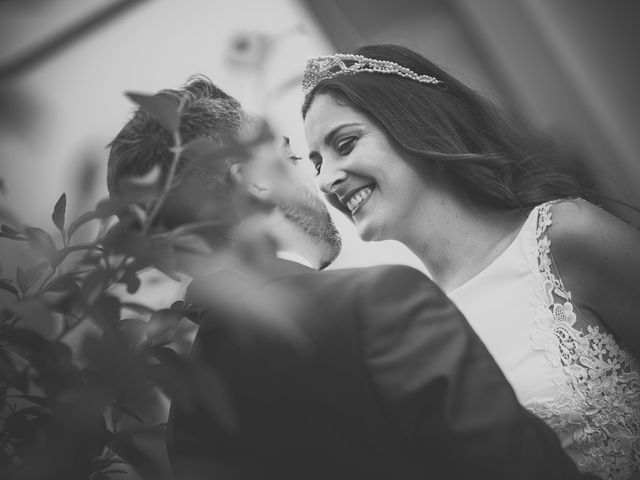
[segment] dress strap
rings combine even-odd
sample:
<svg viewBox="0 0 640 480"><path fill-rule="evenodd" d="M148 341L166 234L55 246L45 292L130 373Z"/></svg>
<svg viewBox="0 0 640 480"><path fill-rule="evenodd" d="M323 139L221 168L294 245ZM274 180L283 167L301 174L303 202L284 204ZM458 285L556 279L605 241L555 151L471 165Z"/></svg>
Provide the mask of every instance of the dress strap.
<svg viewBox="0 0 640 480"><path fill-rule="evenodd" d="M571 293L564 285L560 277L551 252L551 241L548 235L548 229L553 224L551 207L562 200L553 200L537 206L538 214L536 233L536 243L538 263L538 268L543 277L543 290L547 293L545 302L547 307L553 309L554 300L553 293L567 302L571 303ZM565 305L562 308L572 310L573 306Z"/></svg>

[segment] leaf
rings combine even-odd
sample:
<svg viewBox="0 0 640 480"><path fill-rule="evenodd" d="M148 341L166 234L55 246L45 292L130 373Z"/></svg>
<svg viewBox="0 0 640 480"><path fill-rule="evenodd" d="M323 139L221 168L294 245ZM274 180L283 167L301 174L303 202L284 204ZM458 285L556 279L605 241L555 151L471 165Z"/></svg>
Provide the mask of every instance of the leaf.
<svg viewBox="0 0 640 480"><path fill-rule="evenodd" d="M56 341L51 343L51 358L54 359L57 365L61 365L68 366L72 364L73 360L73 353L71 349L67 344L60 341Z"/></svg>
<svg viewBox="0 0 640 480"><path fill-rule="evenodd" d="M111 250L115 253L128 255L143 263L145 267L149 264L149 257L152 249L150 239L140 232L128 230L120 223L116 223L107 231L102 240L104 247Z"/></svg>
<svg viewBox="0 0 640 480"><path fill-rule="evenodd" d="M48 408L50 403L51 403L51 399L47 397L37 397L33 395L12 395L12 398L20 398L27 401L39 406Z"/></svg>
<svg viewBox="0 0 640 480"><path fill-rule="evenodd" d="M118 330L122 335L127 343L132 349L136 349L147 342L147 332L148 322L141 319L123 319L118 322Z"/></svg>
<svg viewBox="0 0 640 480"><path fill-rule="evenodd" d="M106 423L102 411L106 403L103 395L97 391L81 387L67 389L59 398L56 410L56 421L62 426L62 431L69 431L73 435L75 443L82 442L82 455L86 455L86 459L99 455L104 449L107 432Z"/></svg>
<svg viewBox="0 0 640 480"><path fill-rule="evenodd" d="M14 398L18 398L26 400L32 403L41 407L46 407L48 408L52 400L53 399L51 399L47 397L41 397L30 395L15 395Z"/></svg>
<svg viewBox="0 0 640 480"><path fill-rule="evenodd" d="M68 237L71 237L79 227L87 223L92 220L95 220L100 218L95 211L91 211L83 214L71 223L67 231Z"/></svg>
<svg viewBox="0 0 640 480"><path fill-rule="evenodd" d="M171 310L183 311L186 310L187 305L185 301L183 300L177 300L172 303L170 307Z"/></svg>
<svg viewBox="0 0 640 480"><path fill-rule="evenodd" d="M18 349L28 354L28 355L42 351L46 347L48 343L46 339L36 332L32 330L18 327L7 331L0 334L0 339L13 347Z"/></svg>
<svg viewBox="0 0 640 480"><path fill-rule="evenodd" d="M92 460L92 466L94 470L102 470L113 465L120 464L124 464L125 462L121 460L111 457L113 458L97 459Z"/></svg>
<svg viewBox="0 0 640 480"><path fill-rule="evenodd" d="M92 480L114 480L113 478L106 474L106 472L99 472L95 474L94 474L89 478Z"/></svg>
<svg viewBox="0 0 640 480"><path fill-rule="evenodd" d="M265 143L269 144L275 139L275 135L268 122L263 120L249 128L242 131L239 137L239 145L245 148L252 148Z"/></svg>
<svg viewBox="0 0 640 480"><path fill-rule="evenodd" d="M12 235L0 232L0 238L5 238L17 241L27 241L27 238L19 236ZM1 215L1 211L0 213Z"/></svg>
<svg viewBox="0 0 640 480"><path fill-rule="evenodd" d="M17 378L18 373L10 356L2 349L0 349L0 380L10 385L14 384Z"/></svg>
<svg viewBox="0 0 640 480"><path fill-rule="evenodd" d="M158 360L163 365L171 367L175 369L175 371L179 371L184 368L184 363L176 352L176 351L168 347L155 346L147 350L148 354Z"/></svg>
<svg viewBox="0 0 640 480"><path fill-rule="evenodd" d="M91 466L92 471L96 472L97 471L101 471L116 464L122 464L125 462L111 458L104 459L93 459ZM96 478L92 477L92 480ZM102 473L107 473L106 471Z"/></svg>
<svg viewBox="0 0 640 480"><path fill-rule="evenodd" d="M52 292L60 293L73 294L78 292L79 288L78 284L73 280L73 274L68 273L59 276L52 281L46 286L45 291Z"/></svg>
<svg viewBox="0 0 640 480"><path fill-rule="evenodd" d="M66 193L63 193L56 203L52 215L52 220L55 226L64 234L65 217L66 207Z"/></svg>
<svg viewBox="0 0 640 480"><path fill-rule="evenodd" d="M36 277L40 275L44 269L45 270L49 265L50 264L48 262L45 261L28 268L29 269L25 270L25 275L30 279L34 276Z"/></svg>
<svg viewBox="0 0 640 480"><path fill-rule="evenodd" d="M140 269L152 265L157 269L176 281L180 281L180 278L176 272L178 265L177 259L171 243L165 240L159 239L152 239L138 232L125 230L120 224L117 224L108 231L103 240L104 246L119 254L123 254L135 258L135 268Z"/></svg>
<svg viewBox="0 0 640 480"><path fill-rule="evenodd" d="M24 232L27 237L31 248L43 257L52 258L56 251L56 247L54 242L50 235L47 232L40 228L34 227L27 227Z"/></svg>
<svg viewBox="0 0 640 480"><path fill-rule="evenodd" d="M106 218L115 215L117 216L132 209L140 208L140 204L144 204L156 198L159 193L157 188L154 187L142 188L133 189L127 192L127 195L101 200L97 205L95 211L95 215L99 218ZM140 216L139 212L136 216Z"/></svg>
<svg viewBox="0 0 640 480"><path fill-rule="evenodd" d="M35 283L42 273L42 271L50 264L47 262L42 262L25 270L17 266L16 273L16 281L20 290L24 293Z"/></svg>
<svg viewBox="0 0 640 480"><path fill-rule="evenodd" d="M50 305L52 311L65 314L70 314L83 306L85 302L80 287L73 279L73 273L66 273L56 278L47 285L44 290L47 294L46 298Z"/></svg>
<svg viewBox="0 0 640 480"><path fill-rule="evenodd" d="M24 270L20 267L17 267L16 272L16 281L18 286L22 292L24 294L28 289L30 285L28 283L26 277L25 279L25 274Z"/></svg>
<svg viewBox="0 0 640 480"><path fill-rule="evenodd" d="M180 118L177 106L170 100L160 95L152 95L130 92L124 94L131 100L138 105L153 118L172 134L178 131Z"/></svg>
<svg viewBox="0 0 640 480"><path fill-rule="evenodd" d="M152 314L148 322L147 335L152 340L160 337L173 327L176 327L177 325L184 316L184 312L183 311L167 308L156 311Z"/></svg>
<svg viewBox="0 0 640 480"><path fill-rule="evenodd" d="M105 291L113 275L111 271L103 269L97 269L88 274L82 282L81 287L82 293L88 304L89 303L93 303L100 294L101 292Z"/></svg>
<svg viewBox="0 0 640 480"><path fill-rule="evenodd" d="M120 282L126 284L126 289L128 293L133 294L137 292L141 285L141 281L136 272L130 270L126 270L121 277Z"/></svg>
<svg viewBox="0 0 640 480"><path fill-rule="evenodd" d="M19 236L20 232L12 228L5 224L0 225L0 231L5 234L15 236Z"/></svg>
<svg viewBox="0 0 640 480"><path fill-rule="evenodd" d="M14 229L5 224L0 225L0 238L7 238L13 240L24 241L28 239L20 234L22 233Z"/></svg>
<svg viewBox="0 0 640 480"><path fill-rule="evenodd" d="M51 314L46 305L41 299L34 297L30 297L30 298L14 304L9 307L11 311L12 311L21 318L29 319L35 321L47 320L51 318Z"/></svg>
<svg viewBox="0 0 640 480"><path fill-rule="evenodd" d="M101 472L106 475L113 474L126 474L130 473L126 470L120 469L113 469L109 470L105 470L104 472ZM107 477L108 480L113 480L113 478L111 477ZM96 479L94 480L98 480L100 479Z"/></svg>
<svg viewBox="0 0 640 480"><path fill-rule="evenodd" d="M19 410L20 413L26 416L28 415L33 416L35 416L50 415L50 411L49 409L38 406L34 406L25 408Z"/></svg>
<svg viewBox="0 0 640 480"><path fill-rule="evenodd" d="M211 157L218 156L222 157L223 150L219 144L217 144L210 139L205 137L199 137L183 145L182 155L195 163Z"/></svg>
<svg viewBox="0 0 640 480"><path fill-rule="evenodd" d="M187 235L181 235L173 239L173 246L175 251L187 254L206 256L212 255L212 248L200 235L191 234Z"/></svg>
<svg viewBox="0 0 640 480"><path fill-rule="evenodd" d="M124 210L127 206L133 202L133 200L130 200L124 197L116 197L108 199L101 200L96 206L95 212L98 217L102 218L106 218L119 213Z"/></svg>
<svg viewBox="0 0 640 480"><path fill-rule="evenodd" d="M142 424L144 423L143 419L137 414L132 410L128 408L116 401L113 401L111 405L113 409L117 410L135 419Z"/></svg>
<svg viewBox="0 0 640 480"><path fill-rule="evenodd" d="M122 308L127 309L137 314L142 316L144 315L148 315L156 311L147 305L135 302L122 302Z"/></svg>
<svg viewBox="0 0 640 480"><path fill-rule="evenodd" d="M90 310L93 317L95 319L105 328L111 325L117 325L120 319L121 304L119 299L113 296L105 295L100 298L99 297Z"/></svg>
<svg viewBox="0 0 640 480"><path fill-rule="evenodd" d="M174 281L178 282L182 281L176 270L180 267L172 244L162 241L164 242L153 242L153 249L151 253L151 263L156 269L162 272Z"/></svg>
<svg viewBox="0 0 640 480"><path fill-rule="evenodd" d="M128 175L118 182L118 191L122 193L125 197L129 193L133 193L142 189L150 189L158 194L159 190L158 186L162 175L162 170L160 166L156 164L147 172L143 174L134 176L132 175Z"/></svg>
<svg viewBox="0 0 640 480"><path fill-rule="evenodd" d="M40 334L44 338L52 337L58 332L59 326L47 305L41 299L35 298L30 298L19 302L8 307L10 311L14 312L20 319L20 326L33 332Z"/></svg>
<svg viewBox="0 0 640 480"><path fill-rule="evenodd" d="M116 433L110 446L115 453L133 467L140 478L149 479L167 479L166 467L158 462L158 456L153 452L158 452L165 446L166 433L157 429L148 428L143 430L137 430L133 432L126 430Z"/></svg>
<svg viewBox="0 0 640 480"><path fill-rule="evenodd" d="M135 204L141 202L155 198L156 192L146 191L135 191L128 195L104 199L98 202L95 210L83 214L71 223L67 230L68 237L70 237L76 232L78 228L90 221L106 218L120 213Z"/></svg>
<svg viewBox="0 0 640 480"><path fill-rule="evenodd" d="M16 438L23 438L27 436L30 431L28 421L25 415L20 412L16 412L8 416L4 424L4 435Z"/></svg>
<svg viewBox="0 0 640 480"><path fill-rule="evenodd" d="M24 369L18 376L15 383L16 390L27 393L30 389L30 385L31 381L29 373Z"/></svg>
<svg viewBox="0 0 640 480"><path fill-rule="evenodd" d="M171 310L180 311L185 319L186 318L192 322L198 324L200 323L200 318L202 315L202 309L195 308L190 302L188 303L183 300L179 300L172 303L170 307Z"/></svg>
<svg viewBox="0 0 640 480"><path fill-rule="evenodd" d="M2 279L0 279L0 289L7 291L11 293L17 297L19 296L18 290L6 280Z"/></svg>

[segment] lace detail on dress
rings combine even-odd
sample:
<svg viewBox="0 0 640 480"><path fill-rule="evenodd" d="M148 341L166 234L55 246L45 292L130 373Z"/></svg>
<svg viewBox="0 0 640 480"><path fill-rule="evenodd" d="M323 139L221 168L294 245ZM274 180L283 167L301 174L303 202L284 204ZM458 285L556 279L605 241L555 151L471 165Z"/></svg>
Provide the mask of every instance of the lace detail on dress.
<svg viewBox="0 0 640 480"><path fill-rule="evenodd" d="M579 330L570 293L552 270L553 261L547 230L552 221L550 208L554 201L540 206L536 232L536 245L540 280L536 297L536 327L531 337L533 349L544 351L545 356L557 369L559 374L555 381L558 387L558 396L549 402L537 402L526 407L545 420L559 436L565 449L582 471L592 472L606 479L625 480L630 478L635 471L640 471L640 376L638 364L630 352L619 345L611 334L592 324Z"/></svg>

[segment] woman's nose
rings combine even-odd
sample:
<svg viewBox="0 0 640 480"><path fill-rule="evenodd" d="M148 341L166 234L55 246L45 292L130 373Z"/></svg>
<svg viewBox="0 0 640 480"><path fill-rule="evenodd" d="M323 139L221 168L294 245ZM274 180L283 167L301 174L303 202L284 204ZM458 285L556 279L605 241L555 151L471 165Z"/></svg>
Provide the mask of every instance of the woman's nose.
<svg viewBox="0 0 640 480"><path fill-rule="evenodd" d="M343 169L339 168L333 168L323 165L323 166L318 176L318 183L320 191L326 194L333 194L346 179L347 175Z"/></svg>

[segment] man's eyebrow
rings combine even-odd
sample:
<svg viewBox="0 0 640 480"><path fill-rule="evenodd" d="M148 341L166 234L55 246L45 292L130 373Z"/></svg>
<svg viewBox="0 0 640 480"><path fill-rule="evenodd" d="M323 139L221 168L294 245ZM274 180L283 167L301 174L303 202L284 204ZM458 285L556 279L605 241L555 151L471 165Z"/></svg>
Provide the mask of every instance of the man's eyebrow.
<svg viewBox="0 0 640 480"><path fill-rule="evenodd" d="M326 134L323 140L323 145L329 145L332 141L336 134L342 129L347 127L359 125L360 124L356 122L341 124L335 127ZM309 151L309 158L313 160L315 158L321 158L319 152L315 151Z"/></svg>

